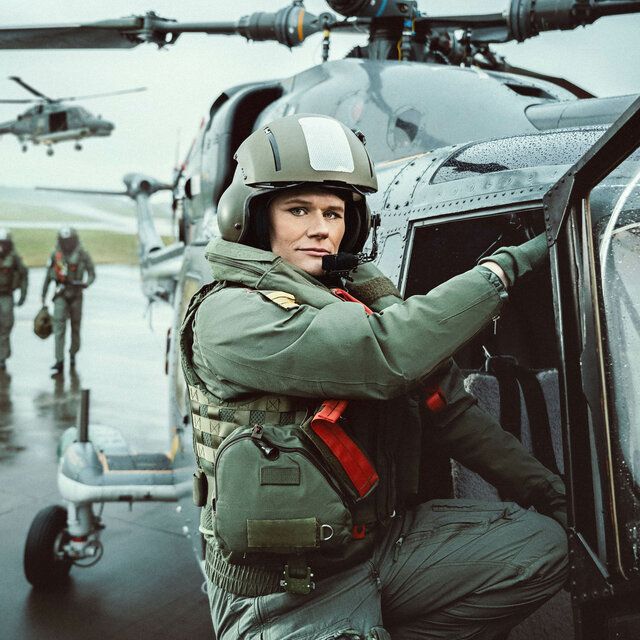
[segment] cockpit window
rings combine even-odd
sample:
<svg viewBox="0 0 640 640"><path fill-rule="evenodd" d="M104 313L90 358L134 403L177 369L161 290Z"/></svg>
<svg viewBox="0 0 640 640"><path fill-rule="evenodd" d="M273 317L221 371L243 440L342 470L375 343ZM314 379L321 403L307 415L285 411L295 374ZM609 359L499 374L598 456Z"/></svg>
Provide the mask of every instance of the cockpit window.
<svg viewBox="0 0 640 640"><path fill-rule="evenodd" d="M495 172L539 166L571 165L587 151L605 131L601 127L577 131L558 131L539 135L516 137L474 144L452 155L437 171L431 183L438 183L462 179Z"/></svg>
<svg viewBox="0 0 640 640"><path fill-rule="evenodd" d="M636 501L624 500L626 504L640 504L640 160L632 155L591 192L589 199L601 301L605 342L603 354L608 393L611 399L609 403L610 421L618 457L615 466L618 484L623 492L635 494ZM640 505L631 516L636 519L640 517Z"/></svg>

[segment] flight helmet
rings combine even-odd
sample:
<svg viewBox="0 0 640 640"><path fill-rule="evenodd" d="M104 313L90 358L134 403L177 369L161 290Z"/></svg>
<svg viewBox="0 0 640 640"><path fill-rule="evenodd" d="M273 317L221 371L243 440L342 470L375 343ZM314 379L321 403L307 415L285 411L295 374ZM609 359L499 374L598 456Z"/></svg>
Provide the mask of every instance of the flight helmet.
<svg viewBox="0 0 640 640"><path fill-rule="evenodd" d="M243 141L234 156L237 166L232 182L219 200L217 216L220 233L225 240L264 248L264 236L268 228L266 217L269 202L280 191L295 187L308 186L333 192L344 200L346 205L345 232L339 251L354 253L360 252L365 244L371 225L371 215L364 195L377 191L377 181L372 163L366 150L363 135L355 133L339 121L331 117L314 114L297 114L281 118L259 128Z"/></svg>
<svg viewBox="0 0 640 640"><path fill-rule="evenodd" d="M13 248L13 243L11 234L9 230L5 228L0 228L0 257L6 256L10 253Z"/></svg>
<svg viewBox="0 0 640 640"><path fill-rule="evenodd" d="M79 239L76 231L73 227L65 226L60 228L57 238L57 243L62 252L67 255L73 252L79 246Z"/></svg>

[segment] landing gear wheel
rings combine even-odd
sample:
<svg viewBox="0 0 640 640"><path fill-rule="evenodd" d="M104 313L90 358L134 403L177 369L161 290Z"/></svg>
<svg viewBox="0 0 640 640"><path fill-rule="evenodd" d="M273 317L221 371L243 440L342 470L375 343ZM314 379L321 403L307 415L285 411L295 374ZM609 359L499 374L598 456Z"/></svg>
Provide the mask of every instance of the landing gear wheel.
<svg viewBox="0 0 640 640"><path fill-rule="evenodd" d="M22 148L21 146L22 152L26 153L28 149L27 145L23 145Z"/></svg>
<svg viewBox="0 0 640 640"><path fill-rule="evenodd" d="M82 150L82 145L80 143L76 143L74 146L74 149L78 151Z"/></svg>
<svg viewBox="0 0 640 640"><path fill-rule="evenodd" d="M48 148L46 152L48 156L52 156L54 153L53 149L52 148Z"/></svg>
<svg viewBox="0 0 640 640"><path fill-rule="evenodd" d="M53 505L40 510L32 522L27 537L24 553L24 570L27 580L37 589L47 589L61 584L67 580L72 563L71 559L59 556L67 523L67 510L57 505Z"/></svg>

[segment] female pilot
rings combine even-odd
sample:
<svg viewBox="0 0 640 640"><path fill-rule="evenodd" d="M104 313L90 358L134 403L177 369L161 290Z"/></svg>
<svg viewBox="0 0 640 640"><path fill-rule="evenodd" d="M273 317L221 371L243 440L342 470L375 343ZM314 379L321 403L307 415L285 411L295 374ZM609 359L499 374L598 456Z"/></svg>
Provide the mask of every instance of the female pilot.
<svg viewBox="0 0 640 640"><path fill-rule="evenodd" d="M365 195L378 189L373 167L361 139L337 120L323 116L293 114L259 128L238 148L236 176L218 204L219 238L212 239L206 250L214 281L194 295L182 328L183 368L190 394L198 472L193 495L202 509L201 529L207 541L206 570L215 637L221 640L260 638L278 640L345 638L494 638L508 631L561 588L566 568L564 485L482 410L465 390L451 355L498 315L511 285L546 259L546 242L541 236L518 247L502 248L474 268L426 293L403 301L394 285L369 263L353 269L371 228ZM425 488L430 471L426 432L433 443L516 500L510 503L431 499Z"/></svg>

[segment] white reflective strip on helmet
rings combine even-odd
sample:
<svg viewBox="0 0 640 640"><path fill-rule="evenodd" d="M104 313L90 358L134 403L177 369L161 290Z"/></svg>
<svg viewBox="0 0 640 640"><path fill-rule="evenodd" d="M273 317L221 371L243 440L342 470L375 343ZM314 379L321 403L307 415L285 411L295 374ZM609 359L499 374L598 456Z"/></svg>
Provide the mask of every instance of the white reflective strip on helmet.
<svg viewBox="0 0 640 640"><path fill-rule="evenodd" d="M347 137L340 123L332 119L317 117L304 117L299 119L308 150L311 168L318 171L354 172L354 161Z"/></svg>

